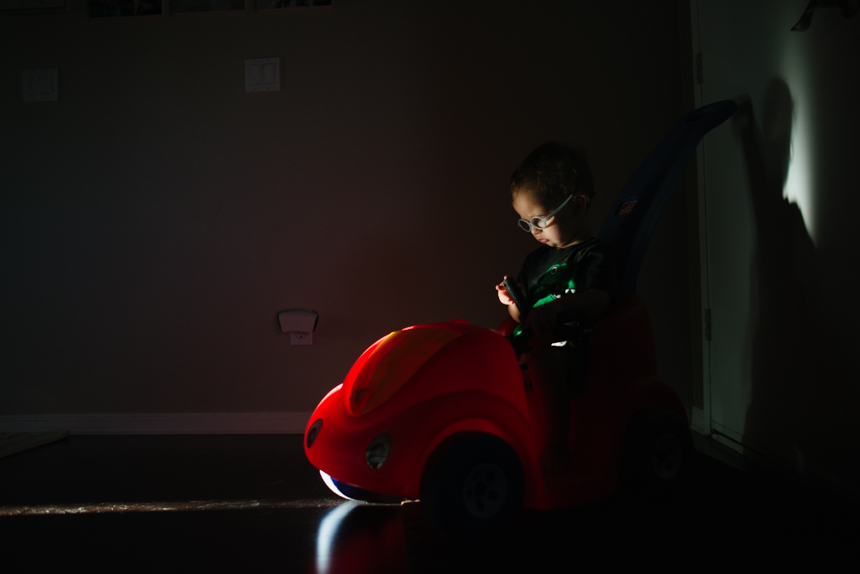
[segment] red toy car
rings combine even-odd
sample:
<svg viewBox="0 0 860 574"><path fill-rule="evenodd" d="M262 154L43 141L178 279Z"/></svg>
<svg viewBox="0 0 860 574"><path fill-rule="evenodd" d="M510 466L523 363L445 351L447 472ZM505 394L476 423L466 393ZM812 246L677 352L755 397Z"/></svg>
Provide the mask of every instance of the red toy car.
<svg viewBox="0 0 860 574"><path fill-rule="evenodd" d="M344 497L362 500L419 499L429 521L442 532L458 537L484 536L505 524L522 507L544 509L572 506L612 494L623 477L635 484L669 488L679 481L693 448L685 407L673 389L658 378L650 317L640 297L635 294L635 276L658 214L701 136L733 114L735 102L720 102L687 114L640 168L622 192L598 235L621 246L623 296L618 307L595 324L590 339L586 387L571 402L570 454L576 464L564 476L544 477L537 462L547 437L541 434L543 414L527 384L505 327L495 330L459 321L413 326L391 333L368 348L355 363L343 382L325 396L311 417L305 436L305 454L333 490Z"/></svg>

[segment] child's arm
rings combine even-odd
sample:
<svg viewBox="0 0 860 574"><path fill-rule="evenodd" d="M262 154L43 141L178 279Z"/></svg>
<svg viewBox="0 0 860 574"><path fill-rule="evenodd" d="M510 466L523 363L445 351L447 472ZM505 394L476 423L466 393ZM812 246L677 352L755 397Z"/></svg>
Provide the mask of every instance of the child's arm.
<svg viewBox="0 0 860 574"><path fill-rule="evenodd" d="M561 323L560 316L567 318L568 315L590 321L596 320L606 312L610 303L610 295L605 291L598 289L592 289L585 292L579 292L565 296L552 302L532 308L528 315L526 327L531 327L537 336L551 336Z"/></svg>

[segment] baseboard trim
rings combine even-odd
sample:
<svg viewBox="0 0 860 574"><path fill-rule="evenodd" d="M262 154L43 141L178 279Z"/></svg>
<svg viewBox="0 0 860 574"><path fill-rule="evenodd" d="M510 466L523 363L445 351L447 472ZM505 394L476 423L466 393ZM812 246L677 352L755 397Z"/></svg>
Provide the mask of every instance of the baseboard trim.
<svg viewBox="0 0 860 574"><path fill-rule="evenodd" d="M738 453L759 466L787 477L797 477L799 469L793 466L790 461L780 456L763 445L751 440L747 437L715 421L711 421L712 432L711 438L722 445Z"/></svg>
<svg viewBox="0 0 860 574"><path fill-rule="evenodd" d="M710 438L724 446L739 453L756 465L789 479L817 489L848 498L856 504L860 504L860 490L857 485L821 468L805 464L802 459L791 461L768 448L712 420L713 431Z"/></svg>
<svg viewBox="0 0 860 574"><path fill-rule="evenodd" d="M160 413L138 414L79 414L57 415L0 415L0 432L31 432L68 430L74 435L124 435L171 434L175 435L192 434L303 434L312 412L286 412L282 413Z"/></svg>
<svg viewBox="0 0 860 574"><path fill-rule="evenodd" d="M691 425L692 429L703 435L708 436L711 432L710 421L705 415L704 411L694 406L691 409Z"/></svg>

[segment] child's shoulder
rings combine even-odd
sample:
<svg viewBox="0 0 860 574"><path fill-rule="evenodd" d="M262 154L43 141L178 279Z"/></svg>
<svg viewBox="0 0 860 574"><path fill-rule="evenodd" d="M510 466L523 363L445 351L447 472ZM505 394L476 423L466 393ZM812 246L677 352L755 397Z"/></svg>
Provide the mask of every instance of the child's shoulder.
<svg viewBox="0 0 860 574"><path fill-rule="evenodd" d="M603 240L597 237L593 237L589 239L563 249L558 250L558 257L570 260L586 258L595 255L609 254L611 251L610 244Z"/></svg>
<svg viewBox="0 0 860 574"><path fill-rule="evenodd" d="M577 254L578 255L603 254L611 254L612 250L609 243L595 236L589 239L568 248L571 255Z"/></svg>
<svg viewBox="0 0 860 574"><path fill-rule="evenodd" d="M595 237L573 247L579 249L572 249L565 261L572 266L584 266L588 267L597 266L606 266L613 267L617 264L614 249L611 244L599 238Z"/></svg>
<svg viewBox="0 0 860 574"><path fill-rule="evenodd" d="M536 248L526 256L525 263L530 265L534 264L570 262L595 254L610 254L610 244L596 237L593 237L582 242L563 248L558 248L542 245Z"/></svg>

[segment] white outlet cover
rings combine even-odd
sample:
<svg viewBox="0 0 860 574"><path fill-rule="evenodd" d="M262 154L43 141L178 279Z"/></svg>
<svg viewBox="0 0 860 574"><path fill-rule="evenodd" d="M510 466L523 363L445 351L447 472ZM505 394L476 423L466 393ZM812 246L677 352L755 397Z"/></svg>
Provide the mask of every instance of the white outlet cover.
<svg viewBox="0 0 860 574"><path fill-rule="evenodd" d="M271 91L280 91L280 84L279 57L272 58L245 59L245 93Z"/></svg>
<svg viewBox="0 0 860 574"><path fill-rule="evenodd" d="M23 102L32 102L57 101L57 83L58 69L32 69L23 71Z"/></svg>
<svg viewBox="0 0 860 574"><path fill-rule="evenodd" d="M305 332L291 331L291 345L313 345L313 333Z"/></svg>

